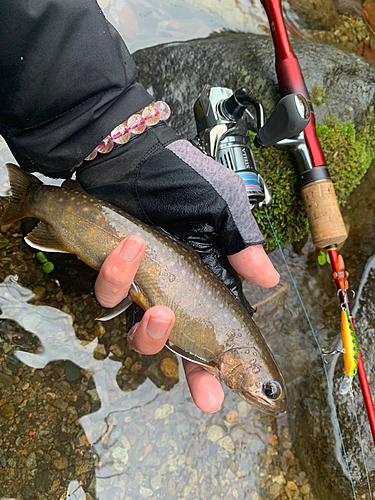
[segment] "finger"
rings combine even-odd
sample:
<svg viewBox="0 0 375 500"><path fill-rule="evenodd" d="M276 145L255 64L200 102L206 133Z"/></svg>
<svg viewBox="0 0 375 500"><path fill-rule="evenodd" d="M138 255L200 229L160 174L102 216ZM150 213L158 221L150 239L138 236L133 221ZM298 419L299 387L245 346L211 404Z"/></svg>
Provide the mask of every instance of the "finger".
<svg viewBox="0 0 375 500"><path fill-rule="evenodd" d="M250 246L239 252L233 255L228 256L228 259L233 268L248 281L253 284L266 288L270 288L278 284L280 277L279 273L278 273L261 245L253 245L255 246Z"/></svg>
<svg viewBox="0 0 375 500"><path fill-rule="evenodd" d="M97 279L95 283L95 296L99 303L104 307L113 307L126 297L137 270L145 249L145 242L140 236L129 236L122 241L109 255L101 268Z"/></svg>
<svg viewBox="0 0 375 500"><path fill-rule="evenodd" d="M196 364L183 359L183 363L189 388L194 402L198 408L207 413L213 413L219 410L224 400L224 393L221 384L218 379L217 379L203 368Z"/></svg>
<svg viewBox="0 0 375 500"><path fill-rule="evenodd" d="M154 306L146 311L141 321L132 327L128 334L128 342L131 348L143 354L155 354L161 350L167 340L174 323L175 319L174 313L168 308L164 306Z"/></svg>

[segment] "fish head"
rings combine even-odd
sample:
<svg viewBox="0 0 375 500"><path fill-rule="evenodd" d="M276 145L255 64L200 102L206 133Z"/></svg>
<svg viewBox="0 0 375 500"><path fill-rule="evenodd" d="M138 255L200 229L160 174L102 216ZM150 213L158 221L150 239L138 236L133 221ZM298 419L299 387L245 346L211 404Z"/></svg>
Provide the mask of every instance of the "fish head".
<svg viewBox="0 0 375 500"><path fill-rule="evenodd" d="M268 350L265 351L256 347L236 347L225 352L222 358L219 368L219 377L222 382L228 386L239 396L248 403L260 410L272 415L286 412L286 394L285 383L281 374L271 354Z"/></svg>

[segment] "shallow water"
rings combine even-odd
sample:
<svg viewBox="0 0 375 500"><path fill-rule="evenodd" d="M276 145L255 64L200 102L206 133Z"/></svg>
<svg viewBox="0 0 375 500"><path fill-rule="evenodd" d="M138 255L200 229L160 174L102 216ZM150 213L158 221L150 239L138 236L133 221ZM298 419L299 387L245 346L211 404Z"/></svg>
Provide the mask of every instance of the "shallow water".
<svg viewBox="0 0 375 500"><path fill-rule="evenodd" d="M230 30L258 33L264 31L264 27L268 25L266 16L259 0L170 0L135 0L131 1L121 0L98 0L106 16L126 40L129 50L133 52L142 48L173 41L189 40L194 38L205 37L215 31Z"/></svg>
<svg viewBox="0 0 375 500"><path fill-rule="evenodd" d="M271 256L281 276L280 284L271 291L248 286L246 292L251 302L258 305L256 320L273 351L286 379L289 399L288 413L275 419L258 413L226 388L223 408L214 415L203 414L193 404L180 366L178 379L175 372L178 361L168 351L151 358L132 352L127 346L123 320L119 318L100 326L92 320L98 311L89 294L89 283L92 272L75 259L54 255L55 271L47 276L22 239L22 227L18 225L0 234L0 425L0 499L137 500L141 498L259 499L340 500L351 498L335 420L330 403L318 349L280 253L274 251ZM222 28L258 32L267 22L259 3L240 2L151 1L133 2L102 0L101 5L109 19L125 37L131 51L158 43L204 36ZM367 336L362 344L364 360L373 360L372 259L367 266L369 273L360 280L367 262L375 253L375 208L372 194L375 187L374 167L351 198L345 210L351 229L350 235L342 250L349 271L352 289L359 290L356 310L360 335ZM308 243L301 249L286 247L285 254L322 348L331 350L340 339L340 310L329 268L318 266L315 249ZM360 446L350 447L356 417L342 405L339 412L345 444L350 448L350 463L364 499L369 499ZM370 434L363 413L359 412L361 437L370 473L375 470ZM9 190L4 163L13 159L4 143L0 141L0 197ZM337 355L329 366L329 373L338 380L342 372L342 359ZM360 390L354 385L356 404L361 408ZM326 479L327 464L338 476ZM333 383L334 399L337 403L337 384ZM374 394L374 375L371 370L371 387Z"/></svg>
<svg viewBox="0 0 375 500"><path fill-rule="evenodd" d="M21 237L21 227L14 227L0 237L1 267L0 301L0 433L2 440L0 455L0 498L31 499L81 499L198 498L214 500L218 498L287 498L286 483L298 490L300 499L338 500L347 497L335 490L313 496L310 490L325 482L326 467L313 461L322 456L316 453L324 437L327 463L337 468L337 476L348 491L343 471L344 464L318 350L280 254L275 251L270 255L281 275L280 284L271 291L248 285L245 293L258 308L256 320L274 352L286 379L289 399L288 414L275 418L260 414L227 389L224 407L214 415L203 414L192 403L181 368L179 381L161 368L166 357L176 367L176 359L165 351L155 357L141 356L127 347L122 318L100 326L92 320L98 310L88 294L91 271L73 257L52 255L56 270L47 276ZM330 350L340 339L340 311L328 268L317 264L314 249L308 241L301 253L286 247L285 255L322 348ZM375 253L374 223L375 206L366 200L374 185L373 169L349 201L348 214L353 231L343 249L354 287L358 289L362 272L369 257ZM361 413L361 435L371 473L375 468L368 427ZM366 333L372 335L373 308L361 308L359 330L367 325ZM364 360L373 357L372 340L362 345ZM369 273L363 278L358 303L367 303L365 286ZM343 427L344 441L349 443L353 433ZM361 458L359 448L350 458L353 465ZM342 363L339 359L336 378L342 376ZM361 406L358 385L354 385L357 402ZM365 478L361 470L357 475L359 486ZM319 428L323 420L328 429L322 434ZM301 464L310 463L308 476ZM349 422L345 411L340 424ZM350 415L349 424L354 426L354 415ZM363 244L358 253L358 240Z"/></svg>

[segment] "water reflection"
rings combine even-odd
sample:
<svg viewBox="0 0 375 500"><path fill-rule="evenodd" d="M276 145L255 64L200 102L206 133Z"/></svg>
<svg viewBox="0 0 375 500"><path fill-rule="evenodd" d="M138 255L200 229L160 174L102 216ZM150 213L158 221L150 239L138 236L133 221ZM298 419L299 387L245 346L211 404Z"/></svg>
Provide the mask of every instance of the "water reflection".
<svg viewBox="0 0 375 500"><path fill-rule="evenodd" d="M147 0L98 0L104 13L108 19L116 28L126 41L128 47L131 52L147 47L159 44L196 38L205 37L215 31L230 30L258 33L262 32L268 24L264 10L259 0Z"/></svg>
<svg viewBox="0 0 375 500"><path fill-rule="evenodd" d="M95 498L99 500L157 498L253 498L266 488L280 491L285 483L284 472L294 459L289 449L291 445L286 422L260 415L228 390L222 411L214 415L203 414L192 403L184 380L180 381L170 393L159 389L149 380L132 392L125 392L118 386L118 374L123 363L110 358L95 359L100 340L84 341L77 339L71 316L53 307L29 304L34 293L19 284L16 276L8 276L0 285L0 318L3 358L0 380L0 432L8 446L2 452L3 475L0 480L1 492L21 499L34 498Z"/></svg>

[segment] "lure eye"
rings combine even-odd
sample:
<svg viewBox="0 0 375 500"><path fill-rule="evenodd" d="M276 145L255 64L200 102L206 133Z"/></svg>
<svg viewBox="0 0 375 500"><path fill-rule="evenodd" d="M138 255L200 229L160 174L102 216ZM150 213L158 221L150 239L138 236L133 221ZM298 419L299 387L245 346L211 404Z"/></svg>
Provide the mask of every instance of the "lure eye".
<svg viewBox="0 0 375 500"><path fill-rule="evenodd" d="M282 392L282 391L281 387L279 383L275 381L268 381L263 384L263 385L262 389L264 394L265 394L268 399L276 400L281 396Z"/></svg>

